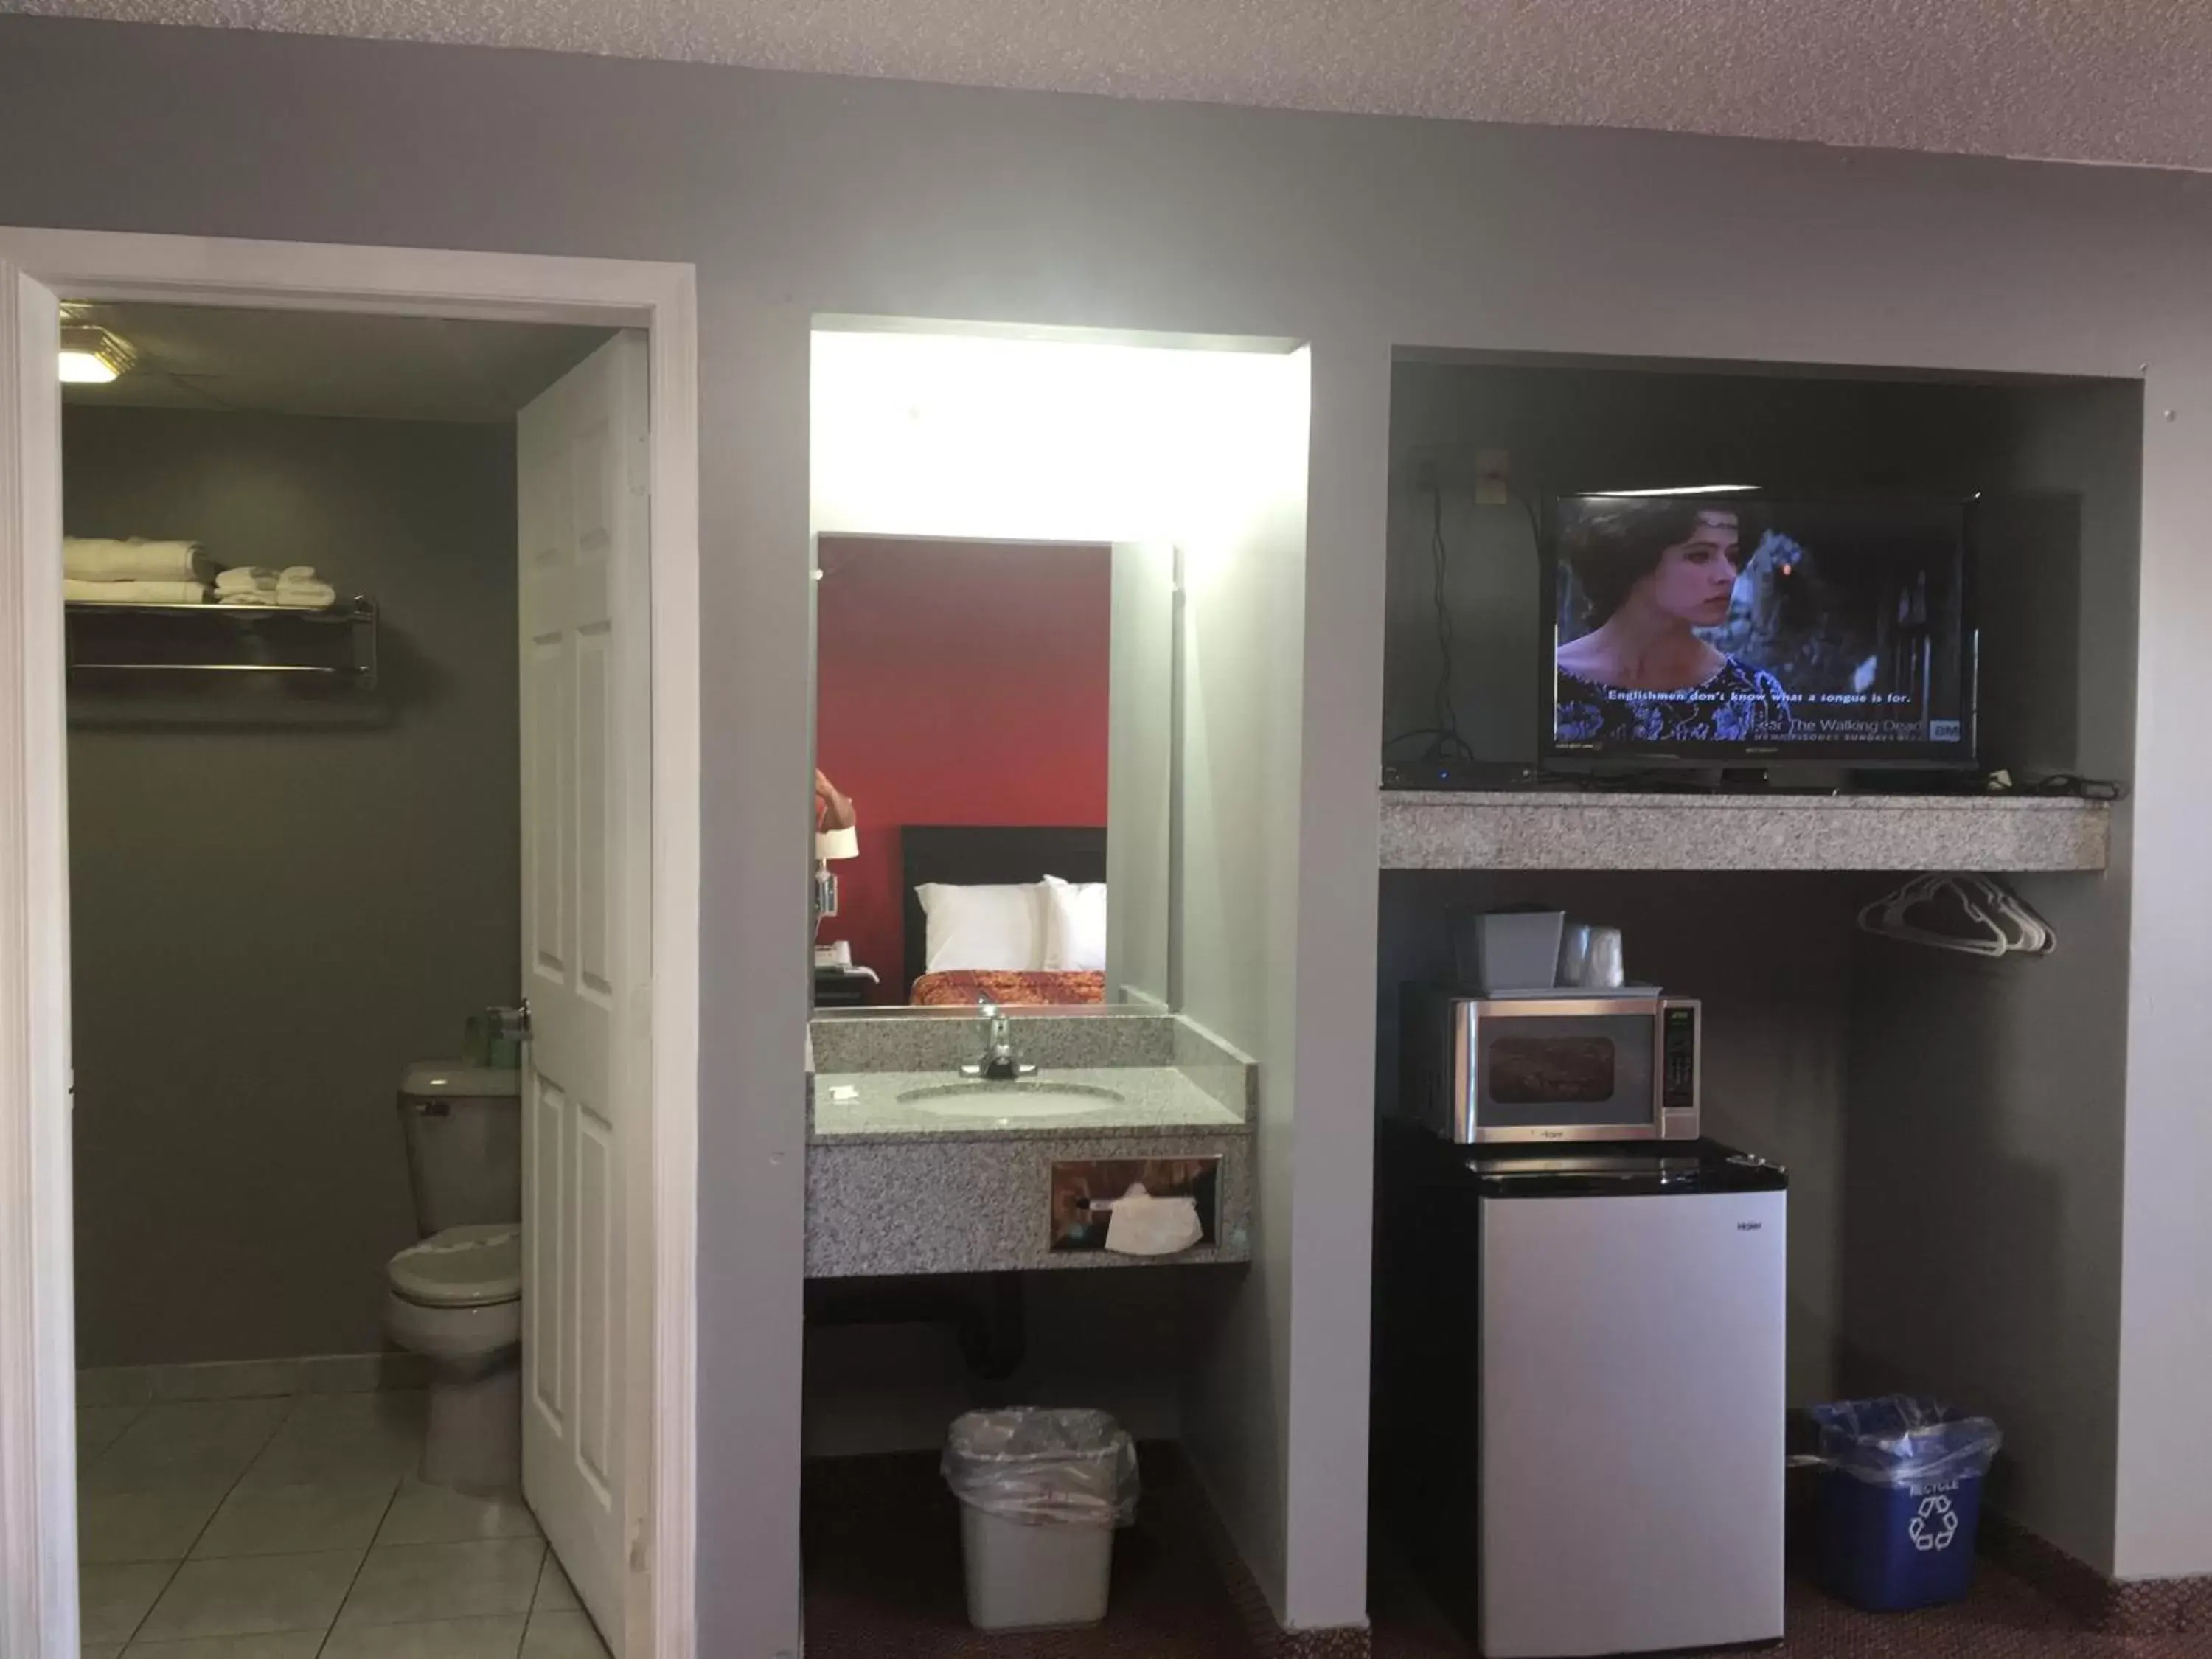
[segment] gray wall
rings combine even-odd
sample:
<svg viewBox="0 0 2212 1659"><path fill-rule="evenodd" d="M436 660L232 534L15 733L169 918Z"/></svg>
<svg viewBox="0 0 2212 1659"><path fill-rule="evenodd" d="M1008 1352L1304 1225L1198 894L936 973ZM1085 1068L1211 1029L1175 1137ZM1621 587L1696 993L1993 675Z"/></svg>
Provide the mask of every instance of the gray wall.
<svg viewBox="0 0 2212 1659"><path fill-rule="evenodd" d="M2062 931L2063 952L2048 962L1984 964L1853 938L1856 905L1895 884L1885 877L1389 877L1384 880L1382 1070L1389 1090L1397 964L1441 951L1440 903L1558 896L1632 924L1636 973L1707 999L1711 1130L1785 1160L1792 1169L1790 1389L1800 1402L1841 1389L1939 1392L1997 1416L2009 1439L1994 1500L2008 1513L2102 1568L2112 1567L2117 1438L2129 890L2124 823L2116 875L2035 878L2019 885ZM1444 483L1462 728L1486 759L1531 761L1540 718L1539 567L1522 509L1473 505L1474 452L1505 448L1526 496L1686 482L1755 483L1777 491L1861 489L1989 493L1974 609L1983 633L1984 757L2021 773L2076 770L2125 781L2133 768L2142 409L2136 384L1974 384L1412 362L1396 371L1386 730L1427 726L1435 672L1428 495L1415 484L1417 462L1431 460Z"/></svg>
<svg viewBox="0 0 2212 1659"><path fill-rule="evenodd" d="M1448 597L1454 618L1452 700L1463 736L1483 760L1534 762L1543 712L1541 567L1528 515L1562 494L1691 483L1753 483L1775 494L2051 492L2074 489L2118 437L2126 451L2121 483L2132 489L2139 447L2140 387L2127 382L2059 386L1844 377L1831 370L1729 374L1719 365L1488 364L1416 359L1394 371L1384 736L1431 727L1440 657L1432 600L1434 505L1425 468L1442 484ZM2009 502L1988 538L1975 612L1985 636L1984 755L1994 764L2049 772L2077 767L2076 693L2083 689L2121 723L2107 775L2127 769L2124 738L2135 684L2133 615L2136 556L2132 524L2084 546L2070 501L2040 495ZM2098 590L2118 595L2126 630L2085 658L2077 641L2085 559ZM1505 451L1516 501L1503 507L1474 504L1476 455ZM1393 744L1392 758L1410 761L1423 750L1418 738Z"/></svg>
<svg viewBox="0 0 2212 1659"><path fill-rule="evenodd" d="M994 1382L975 1376L960 1353L951 1327L940 1323L811 1325L806 1333L805 1455L810 1458L942 1449L947 1425L963 1411L1010 1404L1079 1407L1106 1410L1137 1439L1176 1440L1186 1431L1180 1398L1195 1326L1185 1308L1231 1269L1153 1267L1130 1270L1036 1272L1021 1276L1025 1358L1012 1376Z"/></svg>
<svg viewBox="0 0 2212 1659"><path fill-rule="evenodd" d="M1273 362L1280 404L1224 450L1211 522L1179 538L1183 581L1176 930L1182 1010L1192 1019L1260 1062L1251 1266L1243 1274L1206 1280L1186 1392L1185 1436L1195 1467L1248 1562L1287 1622L1335 1624L1341 1617L1302 1614L1306 1607L1364 1607L1360 1540L1314 1533L1285 1500L1300 1465L1327 1455L1338 1434L1365 1435L1364 1416L1347 1410L1309 1425L1295 1387L1320 1380L1321 1362L1303 1379L1288 1336L1292 1322L1297 1058L1295 907L1300 808L1301 662L1307 566L1306 354L1300 353Z"/></svg>
<svg viewBox="0 0 2212 1659"><path fill-rule="evenodd" d="M1383 726L1386 738L1431 726L1440 652L1435 629L1431 556L1435 504L1423 472L1431 471L1442 489L1447 595L1455 621L1451 699L1463 735L1483 760L1534 762L1541 712L1540 564L1528 515L1560 494L1689 483L1754 483L1778 489L1826 468L1827 478L1863 477L1882 427L1870 417L1871 386L1712 372L1638 372L1580 365L1511 366L1413 359L1398 363L1393 375L1388 642ZM1476 454L1505 451L1515 501L1500 506L1474 504ZM1391 757L1407 760L1422 750L1421 741L1395 743Z"/></svg>
<svg viewBox="0 0 2212 1659"><path fill-rule="evenodd" d="M2013 884L2059 933L2059 951L2045 960L1989 962L1863 939L1853 962L1844 1297L1847 1384L1855 1389L1913 1388L1973 1402L2003 1425L2008 1443L1990 1494L2003 1510L2100 1569L2127 1575L2204 1569L2183 1534L2127 1541L2120 1529L2128 1474L2120 1460L2124 1386L2164 1362L2148 1345L2121 1340L2138 1272L2162 1278L2169 1264L2124 1251L2124 1232L2145 1202L2124 1174L2138 1131L2160 1111L2130 1084L2127 998L2132 933L2166 902L2157 890L2133 901L2144 823L2139 808L2120 807L2111 868L2101 875L2022 877ZM2136 768L2142 411L2139 387L2031 389L1956 423L1984 443L1988 477L2027 505L2008 510L1984 575L1984 617L1996 632L1984 657L1996 755L2128 781ZM2160 620L2143 611L2141 631L2154 641ZM2176 1565L2148 1567L2155 1549Z"/></svg>
<svg viewBox="0 0 2212 1659"><path fill-rule="evenodd" d="M1297 957L1277 896L1295 879L1301 706L1298 670L1305 575L1308 357L1294 353L1243 355L1231 361L1254 380L1232 406L1243 428L1209 474L1203 501L1177 501L1173 541L1115 550L1113 846L1154 867L1131 881L1127 861L1113 871L1117 895L1157 910L1174 938L1154 940L1163 991L1171 973L1188 1015L1261 1063L1260 1189L1288 1212L1293 1066L1290 977ZM1071 1350L1053 1340L1085 1322L1068 1316L1067 1275L1031 1275L1028 1292L1046 1316L1035 1322L1020 1399L1073 1395L1156 1431L1178 1431L1239 1546L1273 1596L1284 1601L1293 1548L1316 1556L1309 1593L1334 1572L1341 1604L1358 1605L1364 1542L1357 1532L1298 1539L1285 1516L1284 1472L1297 1461L1286 1310L1292 1282L1286 1230L1269 1228L1266 1200L1256 1206L1252 1264L1235 1273L1114 1274L1120 1305ZM808 1336L807 1449L843 1450L869 1443L859 1424L873 1405L886 1443L911 1440L935 1408L976 1391L942 1368L943 1342L911 1329L876 1346L864 1333L811 1329ZM1355 1417L1305 1431L1315 1446L1364 1427ZM1121 835L1125 813L1155 820L1153 845ZM1077 1355L1104 1344L1117 1352L1077 1370ZM1121 787L1133 771L1152 768L1152 789ZM1187 1295L1200 1310L1178 1322L1170 1316ZM905 1365L885 1357L902 1335L909 1346ZM1179 812L1170 836L1167 811L1170 788Z"/></svg>
<svg viewBox="0 0 2212 1659"><path fill-rule="evenodd" d="M228 563L309 563L383 606L383 685L373 702L300 703L265 681L184 691L158 678L72 695L70 765L76 1076L77 1328L81 1363L100 1366L380 1350L385 1260L416 1236L393 1091L408 1061L456 1053L468 1011L512 998L517 984L519 888L514 449L511 428L76 406L64 413L65 521L72 534L191 538Z"/></svg>
<svg viewBox="0 0 2212 1659"><path fill-rule="evenodd" d="M1176 768L1181 617L1175 548L1163 543L1122 543L1112 548L1107 869L1109 904L1107 995L1110 1001L1135 996L1172 1007L1176 995L1173 973Z"/></svg>
<svg viewBox="0 0 2212 1659"><path fill-rule="evenodd" d="M1788 1387L1794 1405L1834 1398L1838 1379L1845 1261L1851 1244L1844 1230L1853 915L1858 903L1884 889L1885 878L1823 872L1389 872L1382 877L1376 1091L1385 1113L1397 1100L1399 989L1403 983L1453 978L1447 911L1537 902L1566 909L1573 918L1622 927L1631 976L1704 1001L1705 1133L1782 1163L1790 1170Z"/></svg>
<svg viewBox="0 0 2212 1659"><path fill-rule="evenodd" d="M1852 1391L1929 1393L1966 1402L2002 1425L2007 1444L1990 1492L1993 1505L2102 1571L2115 1567L2122 1164L2124 981L2111 964L2125 959L2127 905L2097 878L2039 877L2014 884L2060 934L2059 953L2046 961L1984 961L1872 939L1862 940L1853 964L1843 1230L1843 1382Z"/></svg>
<svg viewBox="0 0 2212 1659"><path fill-rule="evenodd" d="M1312 452L1301 629L1295 842L1269 869L1280 1037L1261 1201L1285 1281L1243 1310L1281 1364L1243 1402L1263 1418L1283 1388L1306 1425L1276 1460L1206 1474L1280 1515L1288 1538L1278 1607L1302 1625L1358 1622L1363 1525L1376 909L1376 737L1381 727L1390 353L1396 345L2147 376L2142 684L2133 877L2159 898L2135 915L2129 981L2128 1182L2118 1565L2129 1572L2212 1567L2212 1489L2177 1472L2212 1463L2212 1421L2181 1390L2212 1369L2212 1322L2193 1265L2212 1258L2212 1215L2197 1186L2212 1146L2192 1030L2161 1012L2212 997L2197 919L2212 910L2199 757L2212 661L2196 644L2212 607L2212 568L2195 554L2212 506L2200 428L2212 410L2212 195L2193 177L1607 132L1465 126L833 80L727 69L11 18L0 21L0 145L27 161L0 179L0 222L689 260L699 270L705 684L699 1629L702 1650L754 1659L795 1651L801 1305L809 577L805 429L810 319L819 312L1274 336L1312 343Z"/></svg>

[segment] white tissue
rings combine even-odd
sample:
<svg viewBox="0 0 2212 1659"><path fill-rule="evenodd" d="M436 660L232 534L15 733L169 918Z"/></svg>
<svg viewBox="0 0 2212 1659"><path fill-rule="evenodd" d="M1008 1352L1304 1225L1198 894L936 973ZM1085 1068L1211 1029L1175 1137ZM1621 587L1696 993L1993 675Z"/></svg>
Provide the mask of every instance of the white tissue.
<svg viewBox="0 0 2212 1659"><path fill-rule="evenodd" d="M1113 1204L1104 1244L1109 1251L1135 1255L1161 1255L1176 1253L1201 1243L1203 1233L1194 1199L1186 1196L1154 1199L1140 1183L1133 1185L1126 1194Z"/></svg>

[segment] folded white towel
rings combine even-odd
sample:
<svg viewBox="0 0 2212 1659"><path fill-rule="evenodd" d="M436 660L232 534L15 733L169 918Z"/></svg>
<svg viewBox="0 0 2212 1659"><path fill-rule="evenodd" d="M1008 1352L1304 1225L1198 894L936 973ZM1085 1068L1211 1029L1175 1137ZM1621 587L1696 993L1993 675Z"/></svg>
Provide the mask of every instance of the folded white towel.
<svg viewBox="0 0 2212 1659"><path fill-rule="evenodd" d="M263 591L273 592L280 580L279 574L275 568L263 567L234 567L222 570L216 577L214 586L218 594Z"/></svg>
<svg viewBox="0 0 2212 1659"><path fill-rule="evenodd" d="M311 610L327 609L337 600L335 591L324 585L306 585L271 590L236 591L216 595L216 603L221 605Z"/></svg>
<svg viewBox="0 0 2212 1659"><path fill-rule="evenodd" d="M201 583L185 580L90 580L64 578L64 598L66 602L124 605L171 604L200 604L207 602L210 591Z"/></svg>
<svg viewBox="0 0 2212 1659"><path fill-rule="evenodd" d="M187 541L159 541L64 538L64 576L79 580L109 581L169 580L198 581L210 574L209 562L201 554L198 544Z"/></svg>
<svg viewBox="0 0 2212 1659"><path fill-rule="evenodd" d="M328 583L311 580L295 580L289 576L280 580L273 593L263 597L282 605L301 608L325 608L335 604L337 597L335 588Z"/></svg>
<svg viewBox="0 0 2212 1659"><path fill-rule="evenodd" d="M295 565L283 568L278 574L280 580L289 582L306 582L318 580L315 567L306 565Z"/></svg>
<svg viewBox="0 0 2212 1659"><path fill-rule="evenodd" d="M1125 1195L1113 1204L1104 1244L1107 1251L1135 1255L1173 1255L1203 1242L1203 1226L1197 1213L1195 1199L1188 1196L1152 1197L1141 1183L1133 1185Z"/></svg>

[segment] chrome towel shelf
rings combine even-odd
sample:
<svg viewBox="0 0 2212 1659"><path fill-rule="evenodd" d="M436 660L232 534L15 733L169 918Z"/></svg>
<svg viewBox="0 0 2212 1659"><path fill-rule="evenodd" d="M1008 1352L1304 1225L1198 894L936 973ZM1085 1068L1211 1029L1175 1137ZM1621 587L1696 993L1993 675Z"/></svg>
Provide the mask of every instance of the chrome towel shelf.
<svg viewBox="0 0 2212 1659"><path fill-rule="evenodd" d="M378 611L374 600L358 596L323 609L269 605L106 604L75 601L65 605L66 661L70 676L246 674L298 676L344 681L365 690L376 686Z"/></svg>

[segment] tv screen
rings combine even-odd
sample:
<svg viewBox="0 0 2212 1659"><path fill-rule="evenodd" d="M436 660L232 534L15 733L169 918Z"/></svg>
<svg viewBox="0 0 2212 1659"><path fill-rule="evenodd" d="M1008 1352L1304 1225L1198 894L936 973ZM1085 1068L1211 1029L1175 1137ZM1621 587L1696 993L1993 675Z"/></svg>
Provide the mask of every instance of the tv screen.
<svg viewBox="0 0 2212 1659"><path fill-rule="evenodd" d="M1549 750L1553 755L1747 761L1794 758L1865 764L1972 763L1974 758L1974 641L1965 615L1966 505L1958 501L1795 501L1708 495L1580 495L1560 500L1548 602L1556 637L1551 668Z"/></svg>

